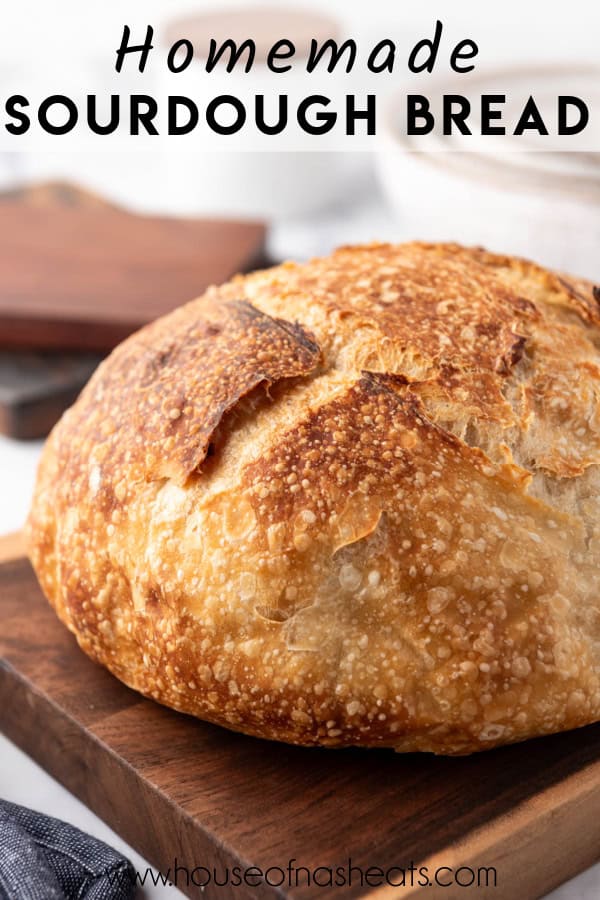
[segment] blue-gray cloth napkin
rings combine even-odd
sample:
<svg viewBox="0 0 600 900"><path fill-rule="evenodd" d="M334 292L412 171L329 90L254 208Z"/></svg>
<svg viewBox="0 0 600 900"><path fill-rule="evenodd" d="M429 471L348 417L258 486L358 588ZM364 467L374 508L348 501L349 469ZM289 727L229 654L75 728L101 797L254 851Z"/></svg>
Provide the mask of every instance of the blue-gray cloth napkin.
<svg viewBox="0 0 600 900"><path fill-rule="evenodd" d="M135 873L130 862L111 847L65 822L0 799L0 900L130 900L135 894Z"/></svg>

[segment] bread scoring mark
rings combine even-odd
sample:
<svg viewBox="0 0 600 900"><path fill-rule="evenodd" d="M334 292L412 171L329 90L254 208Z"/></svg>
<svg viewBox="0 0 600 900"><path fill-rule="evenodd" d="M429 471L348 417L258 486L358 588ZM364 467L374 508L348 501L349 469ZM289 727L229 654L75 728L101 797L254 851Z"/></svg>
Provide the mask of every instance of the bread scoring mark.
<svg viewBox="0 0 600 900"><path fill-rule="evenodd" d="M242 398L261 385L268 391L269 386L282 379L310 375L319 363L319 348L313 339L300 325L273 318L262 313L246 301L225 303L217 312L219 319L216 323L199 318L186 323L185 328L166 337L170 344L168 359L163 361L158 373L151 358L139 382L138 402L134 411L136 426L143 439L146 453L154 457L146 471L146 478L172 477L181 482L200 469L218 425Z"/></svg>
<svg viewBox="0 0 600 900"><path fill-rule="evenodd" d="M455 372L461 403L472 404L483 416L503 421L510 412L501 392L501 378L507 377L523 355L526 342L541 314L534 303L505 284L489 266L466 250L450 245L429 245L413 244L401 247L384 244L339 250L326 260L316 260L304 266L285 266L268 273L268 279L256 275L256 286L250 278L247 292L267 309L310 301L311 308L323 311L327 333L319 340L330 345L332 327L337 330L338 338L329 354L331 368L351 374L361 370L390 372L412 381L434 382L450 371ZM236 287L232 285L223 288L225 297ZM488 385L484 393L479 389L484 378Z"/></svg>
<svg viewBox="0 0 600 900"><path fill-rule="evenodd" d="M109 460L111 477L98 488L98 502L109 506L122 505L132 480L143 479L149 481L170 477L182 485L190 474L199 471L208 454L217 428L240 400L262 385L265 389L281 380L311 375L320 363L320 350L313 338L300 324L283 321L260 312L247 301L234 301L221 304L197 301L172 313L166 326L159 320L119 347L83 393L80 402L70 415L79 440L84 440L89 454ZM70 455L75 470L87 466L87 459L77 446ZM77 478L77 471L71 471L71 478Z"/></svg>
<svg viewBox="0 0 600 900"><path fill-rule="evenodd" d="M594 286L590 292L589 286L581 280L574 278L560 277L556 277L557 282L565 291L570 304L583 320L589 323L600 324L600 311L598 307L598 289Z"/></svg>

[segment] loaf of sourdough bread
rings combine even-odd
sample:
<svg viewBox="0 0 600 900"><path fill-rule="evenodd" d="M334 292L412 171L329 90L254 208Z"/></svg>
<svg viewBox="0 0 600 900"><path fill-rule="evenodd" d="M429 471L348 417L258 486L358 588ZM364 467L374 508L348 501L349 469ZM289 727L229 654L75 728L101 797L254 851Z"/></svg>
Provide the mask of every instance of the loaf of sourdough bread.
<svg viewBox="0 0 600 900"><path fill-rule="evenodd" d="M600 315L598 291L580 280L552 273L532 263L457 246L416 244L352 246L303 265L287 264L232 280L141 330L114 351L52 433L43 454L28 528L31 557L44 592L86 652L133 688L171 707L249 734L306 745L358 745L463 754L600 720L600 406Z"/></svg>

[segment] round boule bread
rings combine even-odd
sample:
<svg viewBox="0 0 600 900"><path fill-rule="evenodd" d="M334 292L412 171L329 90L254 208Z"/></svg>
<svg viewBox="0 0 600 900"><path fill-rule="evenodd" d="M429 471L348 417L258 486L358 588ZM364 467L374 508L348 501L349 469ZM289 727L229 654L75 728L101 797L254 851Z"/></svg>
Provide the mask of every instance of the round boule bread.
<svg viewBox="0 0 600 900"><path fill-rule="evenodd" d="M600 355L600 292L585 282L479 249L417 243L350 247L303 265L287 264L232 280L139 331L114 350L52 433L43 452L28 529L31 559L47 598L86 652L134 689L171 707L249 734L301 744L381 746L462 754L600 720Z"/></svg>

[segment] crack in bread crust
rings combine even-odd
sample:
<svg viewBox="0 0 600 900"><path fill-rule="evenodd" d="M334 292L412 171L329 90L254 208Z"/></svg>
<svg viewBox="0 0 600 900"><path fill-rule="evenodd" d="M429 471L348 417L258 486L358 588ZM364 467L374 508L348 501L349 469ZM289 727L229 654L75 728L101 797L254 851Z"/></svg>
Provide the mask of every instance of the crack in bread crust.
<svg viewBox="0 0 600 900"><path fill-rule="evenodd" d="M453 245L406 244L343 248L327 258L239 277L149 326L116 350L52 433L44 452L28 527L32 559L45 594L85 650L128 684L165 704L248 733L303 744L389 746L404 750L464 753L596 721L600 718L599 514L600 495L599 308L591 285L523 261Z"/></svg>

